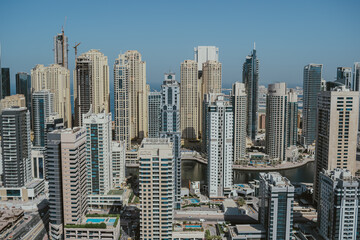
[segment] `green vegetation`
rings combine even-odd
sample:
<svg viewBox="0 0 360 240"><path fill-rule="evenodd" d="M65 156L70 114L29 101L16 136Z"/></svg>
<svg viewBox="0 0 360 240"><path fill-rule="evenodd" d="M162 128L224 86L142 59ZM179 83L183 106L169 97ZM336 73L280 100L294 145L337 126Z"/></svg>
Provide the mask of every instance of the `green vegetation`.
<svg viewBox="0 0 360 240"><path fill-rule="evenodd" d="M133 192L132 191L129 198L129 202L130 204L135 196Z"/></svg>
<svg viewBox="0 0 360 240"><path fill-rule="evenodd" d="M114 223L113 227L116 227L118 223L120 217L118 215Z"/></svg>
<svg viewBox="0 0 360 240"><path fill-rule="evenodd" d="M136 203L140 203L139 197L137 196L136 196L133 203L138 204Z"/></svg>
<svg viewBox="0 0 360 240"><path fill-rule="evenodd" d="M238 205L241 207L241 206L245 205L246 202L245 202L244 198L240 197L237 201Z"/></svg>
<svg viewBox="0 0 360 240"><path fill-rule="evenodd" d="M102 229L106 229L106 224L104 223L89 223L87 224L78 224L80 225L71 224L65 225L65 228L93 228Z"/></svg>
<svg viewBox="0 0 360 240"><path fill-rule="evenodd" d="M108 195L122 195L124 191L122 190L118 190L114 189L116 190L110 190L108 193Z"/></svg>
<svg viewBox="0 0 360 240"><path fill-rule="evenodd" d="M197 229L199 228L183 228L183 231L195 231L193 232L198 231L204 231L204 229L203 228Z"/></svg>
<svg viewBox="0 0 360 240"><path fill-rule="evenodd" d="M212 236L211 237L210 232L211 231L207 230L205 232L205 239L208 240L220 240L223 239L219 236Z"/></svg>

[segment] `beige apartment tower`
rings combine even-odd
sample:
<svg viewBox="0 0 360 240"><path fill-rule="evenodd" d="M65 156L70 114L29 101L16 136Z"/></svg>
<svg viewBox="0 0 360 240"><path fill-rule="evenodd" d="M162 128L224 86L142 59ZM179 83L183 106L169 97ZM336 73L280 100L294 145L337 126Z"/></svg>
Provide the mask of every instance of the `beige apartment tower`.
<svg viewBox="0 0 360 240"><path fill-rule="evenodd" d="M83 128L75 128L73 129L66 129L56 130L48 134L47 151L49 190L50 224L50 239L63 239L64 227L67 225L80 224L82 219L85 215L87 210L87 193L88 195L87 182L86 155L86 130Z"/></svg>
<svg viewBox="0 0 360 240"><path fill-rule="evenodd" d="M333 170L337 168L346 169L350 171L354 176L357 169L356 166L356 149L359 109L359 92L351 91L344 86L335 88L331 91L325 91L320 93L318 97L317 129L316 138L316 153L315 151L316 169L314 183L314 188L315 192L314 197L316 202L319 202L320 186L319 188L320 173L324 170Z"/></svg>
<svg viewBox="0 0 360 240"><path fill-rule="evenodd" d="M195 140L199 138L199 101L200 103L199 94L200 89L198 82L198 62L191 60L185 60L181 65L181 71L180 94L180 106L181 128L182 138L188 140Z"/></svg>
<svg viewBox="0 0 360 240"><path fill-rule="evenodd" d="M74 107L75 113L75 122L76 126L82 126L82 115L87 113L91 107L92 113L97 114L102 112L109 113L110 109L110 101L109 78L109 73L108 60L106 56L98 50L93 49L77 57L74 73L74 99L75 103Z"/></svg>
<svg viewBox="0 0 360 240"><path fill-rule="evenodd" d="M146 62L142 61L141 54L135 50L130 50L121 55L115 60L114 69L114 83L115 105L115 119L116 137L117 141L125 141L128 150L131 146L131 140L136 139L142 139L148 135L148 86L146 83Z"/></svg>
<svg viewBox="0 0 360 240"><path fill-rule="evenodd" d="M54 111L62 117L64 121L64 126L70 128L72 125L71 100L70 89L70 71L66 68L56 64L53 64L47 67L43 65L36 65L36 67L31 70L31 80L32 92L44 90L50 90L54 95Z"/></svg>
<svg viewBox="0 0 360 240"><path fill-rule="evenodd" d="M234 161L240 160L244 158L246 153L246 121L247 97L246 93L245 84L239 82L233 83L232 89L231 100L234 114L233 115L234 120L233 129L234 129L233 134Z"/></svg>
<svg viewBox="0 0 360 240"><path fill-rule="evenodd" d="M139 156L140 162L139 173L140 185L139 183L140 195L140 208L141 212L140 217L140 239L160 239L158 240L172 239L172 228L174 213L174 164L173 145L169 138L145 138L142 142L139 151Z"/></svg>

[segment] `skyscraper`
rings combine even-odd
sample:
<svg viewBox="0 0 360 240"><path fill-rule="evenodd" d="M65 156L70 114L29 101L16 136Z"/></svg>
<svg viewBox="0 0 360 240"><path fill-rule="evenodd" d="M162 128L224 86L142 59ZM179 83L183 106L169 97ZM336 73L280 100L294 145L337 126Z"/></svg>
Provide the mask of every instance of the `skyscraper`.
<svg viewBox="0 0 360 240"><path fill-rule="evenodd" d="M79 224L82 218L86 213L88 204L87 199L88 188L87 187L86 152L86 131L82 128L76 128L72 129L66 129L56 130L48 134L47 150L49 191L49 213L50 225L49 235L51 239L64 239L64 226L68 224Z"/></svg>
<svg viewBox="0 0 360 240"><path fill-rule="evenodd" d="M102 112L109 113L110 109L109 80L109 76L108 59L104 54L97 50L93 49L77 57L74 73L74 99L75 103L74 106L76 126L82 126L82 115L87 113L91 106L91 111L96 114Z"/></svg>
<svg viewBox="0 0 360 240"><path fill-rule="evenodd" d="M215 46L199 46L194 48L194 59L198 64L198 71L202 71L203 65L203 63L207 62L209 60L215 61L219 61L219 49Z"/></svg>
<svg viewBox="0 0 360 240"><path fill-rule="evenodd" d="M112 176L113 183L112 181L113 187L113 188L117 188L121 186L122 183L126 180L125 169L126 168L125 163L126 146L124 142L120 142L112 141L111 163L112 171L113 175Z"/></svg>
<svg viewBox="0 0 360 240"><path fill-rule="evenodd" d="M43 65L36 65L36 67L31 70L31 82L32 92L47 89L54 93L54 111L58 113L64 120L65 127L70 128L72 125L71 100L70 91L70 71L62 66L55 64L53 64L47 67Z"/></svg>
<svg viewBox="0 0 360 240"><path fill-rule="evenodd" d="M205 111L206 115L206 142L208 162L207 175L207 179L208 193L210 198L222 197L230 193L233 181L232 176L233 152L233 108L229 101L226 100L224 94L214 94L210 93L206 95L205 101L207 102Z"/></svg>
<svg viewBox="0 0 360 240"><path fill-rule="evenodd" d="M26 101L26 105L30 113L31 113L31 76L27 73L23 72L20 72L16 73L16 94L23 94L25 97Z"/></svg>
<svg viewBox="0 0 360 240"><path fill-rule="evenodd" d="M146 62L142 61L141 54L135 50L130 50L121 55L115 60L114 69L114 82L115 104L116 139L119 141L126 141L129 150L132 139L142 139L148 135L148 102L146 78Z"/></svg>
<svg viewBox="0 0 360 240"><path fill-rule="evenodd" d="M338 67L337 70L337 78L336 82L338 82L344 84L347 88L351 89L352 85L351 87L352 79L351 75L352 73L352 69L349 67Z"/></svg>
<svg viewBox="0 0 360 240"><path fill-rule="evenodd" d="M8 68L1 68L2 73L1 76L1 82L2 86L1 91L2 89L2 95L1 99L7 96L10 96L10 69Z"/></svg>
<svg viewBox="0 0 360 240"><path fill-rule="evenodd" d="M182 138L189 140L193 140L198 139L199 133L199 126L198 122L199 118L199 91L200 91L198 83L198 73L197 62L192 60L185 60L181 65L181 85L180 89L181 91L180 98L181 126Z"/></svg>
<svg viewBox="0 0 360 240"><path fill-rule="evenodd" d="M245 87L244 83L235 82L232 87L231 99L233 110L233 115L234 121L233 125L234 131L233 135L234 161L239 160L245 156L246 152L246 108L247 104L246 103L247 99Z"/></svg>
<svg viewBox="0 0 360 240"><path fill-rule="evenodd" d="M172 239L172 228L174 213L173 206L174 202L174 163L173 146L169 139L165 138L145 138L142 142L139 151L140 164L139 171L139 181L140 203L141 214L140 215L140 238L145 240L158 239Z"/></svg>
<svg viewBox="0 0 360 240"><path fill-rule="evenodd" d="M321 92L318 98L318 114L317 119L316 150L315 155L316 169L314 183L314 196L315 202L319 203L319 176L322 170L332 170L336 168L349 169L354 175L356 170L356 149L357 135L359 111L359 92L351 91L344 86L342 86L330 91Z"/></svg>
<svg viewBox="0 0 360 240"><path fill-rule="evenodd" d="M293 90L295 89L290 89L289 94L288 92L288 97L287 118L287 147L294 146L296 146L297 140L298 134L297 136L298 128L297 130L298 120L298 106L297 93Z"/></svg>
<svg viewBox="0 0 360 240"><path fill-rule="evenodd" d="M3 109L1 115L1 136L2 158L2 163L4 178L4 187L22 187L32 180L31 161L31 152L30 129L30 115L25 107L10 107L12 108Z"/></svg>
<svg viewBox="0 0 360 240"><path fill-rule="evenodd" d="M180 209L181 199L181 150L180 152L181 144L180 114L180 87L179 83L175 79L175 73L165 73L164 81L161 87L161 125L160 138L169 138L173 144L174 152L174 170L175 180L174 184L175 192L175 198L174 200L176 209Z"/></svg>
<svg viewBox="0 0 360 240"><path fill-rule="evenodd" d="M86 160L87 164L88 176L89 194L95 194L102 195L107 194L112 187L112 167L111 158L112 136L112 126L111 122L112 120L111 113L105 113L93 114L90 112L83 115L83 125L86 129Z"/></svg>
<svg viewBox="0 0 360 240"><path fill-rule="evenodd" d="M62 66L66 68L68 68L68 37L64 35L64 29L62 29L62 33L60 33L55 36L54 37L54 63Z"/></svg>
<svg viewBox="0 0 360 240"><path fill-rule="evenodd" d="M321 90L322 70L323 66L322 64L309 64L304 67L303 90L303 116L302 137L302 141L304 145L311 145L315 141L316 137L316 125L317 119L316 121L317 107L318 99L317 98L318 94Z"/></svg>
<svg viewBox="0 0 360 240"><path fill-rule="evenodd" d="M32 116L34 136L34 143L33 141L34 146L40 146L44 147L46 143L46 121L49 116L53 113L53 106L54 94L52 93L48 90L43 90L35 92L32 95L32 109L33 111Z"/></svg>
<svg viewBox="0 0 360 240"><path fill-rule="evenodd" d="M257 58L256 54L255 45L251 54L247 56L243 65L243 82L245 85L247 97L247 136L254 142L257 132L258 124L258 93L259 71L259 61Z"/></svg>
<svg viewBox="0 0 360 240"><path fill-rule="evenodd" d="M149 132L149 138L159 138L160 129L161 113L160 104L161 106L161 93L159 92L150 92L148 98L148 122L149 128L148 126Z"/></svg>
<svg viewBox="0 0 360 240"><path fill-rule="evenodd" d="M318 212L319 234L325 239L358 239L359 237L360 226L358 222L360 214L359 204L360 196L360 183L359 179L352 176L350 171L342 169L335 169L331 171L327 170L320 173L320 195L318 208Z"/></svg>
<svg viewBox="0 0 360 240"><path fill-rule="evenodd" d="M287 117L288 97L286 91L286 83L276 83L274 84L269 84L268 89L267 101L266 110L266 134L265 149L270 158L275 158L281 161L285 160L286 147L287 127Z"/></svg>
<svg viewBox="0 0 360 240"><path fill-rule="evenodd" d="M354 63L353 72L353 80L352 87L353 91L360 91L360 62L356 62Z"/></svg>
<svg viewBox="0 0 360 240"><path fill-rule="evenodd" d="M275 240L277 239L292 240L293 221L294 188L288 179L282 176L277 172L271 172L269 173L260 173L259 204L259 215L260 223L264 226L267 231L267 239Z"/></svg>

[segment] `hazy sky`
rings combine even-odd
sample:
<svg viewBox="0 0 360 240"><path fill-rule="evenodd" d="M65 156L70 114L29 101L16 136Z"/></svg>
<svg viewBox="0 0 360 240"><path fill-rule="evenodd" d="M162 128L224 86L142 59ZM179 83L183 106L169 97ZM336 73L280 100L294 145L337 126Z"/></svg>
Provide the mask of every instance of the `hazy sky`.
<svg viewBox="0 0 360 240"><path fill-rule="evenodd" d="M0 0L0 40L2 47L2 67L10 67L13 93L15 73L21 71L29 72L37 64L53 64L53 36L60 32L66 15L65 33L69 39L69 67L72 72L74 65L74 42L82 42L78 49L80 54L91 49L98 49L108 57L110 68L111 83L113 82L112 75L114 61L118 54L127 50L138 50L147 64L147 82L154 88L158 89L163 79L163 73L170 69L177 74L177 79L180 80L180 63L186 59L193 59L193 47L200 45L216 45L220 51L220 60L223 65L223 86L228 87L235 81L241 81L242 63L251 50L255 40L260 64L260 84L285 81L291 86L302 85L302 73L304 65L311 63L324 63L324 79L333 80L338 66L352 66L354 61L360 61L360 1L305 0L301 1L247 0L225 1L202 1L198 0L188 1L87 1L83 0L73 1L20 1Z"/></svg>

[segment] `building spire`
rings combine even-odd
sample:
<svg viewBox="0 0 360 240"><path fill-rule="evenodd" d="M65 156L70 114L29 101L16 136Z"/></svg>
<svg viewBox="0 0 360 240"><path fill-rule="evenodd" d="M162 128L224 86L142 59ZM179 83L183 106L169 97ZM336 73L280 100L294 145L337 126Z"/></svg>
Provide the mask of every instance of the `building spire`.
<svg viewBox="0 0 360 240"><path fill-rule="evenodd" d="M254 40L254 45L253 49L255 50L256 48L256 44Z"/></svg>

